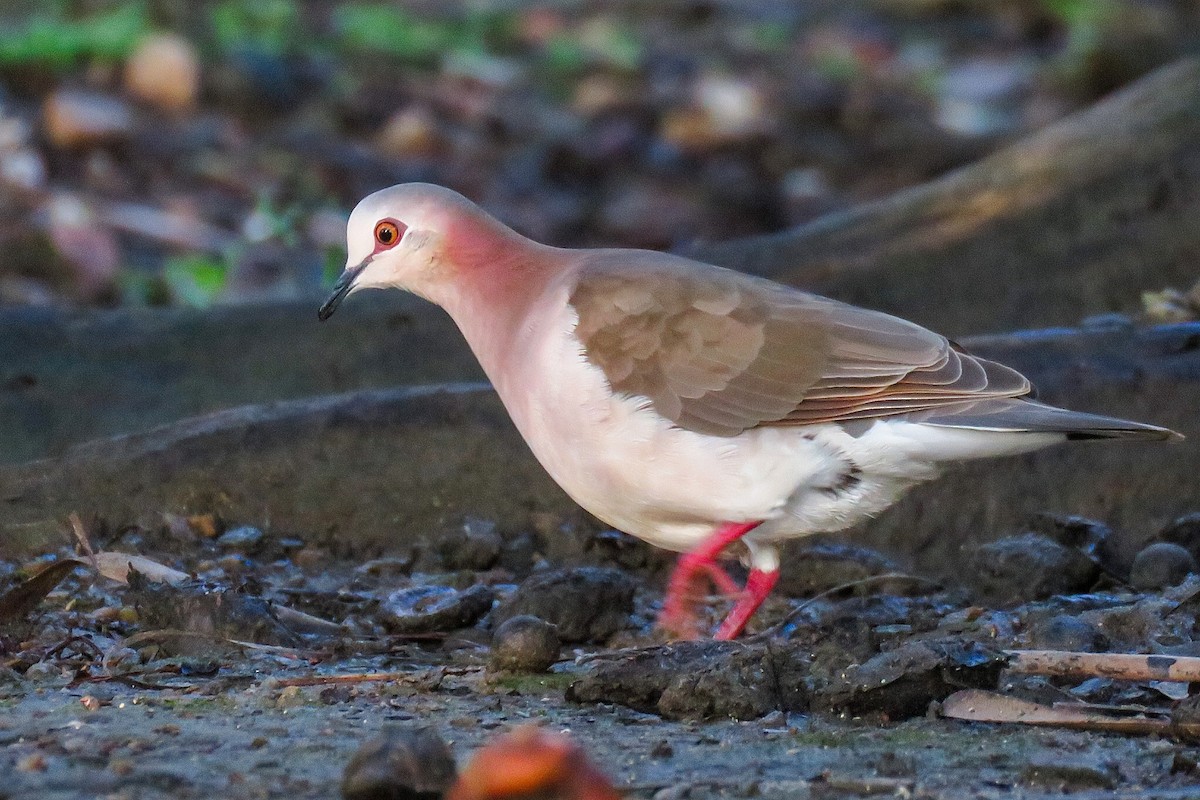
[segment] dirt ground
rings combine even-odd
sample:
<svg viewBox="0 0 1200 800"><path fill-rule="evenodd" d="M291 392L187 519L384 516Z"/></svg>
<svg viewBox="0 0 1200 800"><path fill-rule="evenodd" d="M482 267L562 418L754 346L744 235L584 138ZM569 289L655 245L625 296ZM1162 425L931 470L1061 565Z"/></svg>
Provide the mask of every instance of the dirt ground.
<svg viewBox="0 0 1200 800"><path fill-rule="evenodd" d="M0 769L3 798L336 797L351 756L376 733L397 726L428 725L447 742L461 767L479 745L518 725L533 721L571 734L615 784L636 797L1051 797L1069 791L1080 797L1181 798L1200 794L1200 749L1167 729L1145 736L963 722L938 716L943 700L969 687L1052 705L1063 701L1137 719L1189 720L1186 683L1031 677L1006 668L1005 648L1190 655L1200 581L1187 577L1189 548L1171 543L1165 558L1138 557L1130 575L1106 554L1104 526L1075 518L1044 520L1036 530L979 548L965 568L973 588L944 588L901 572L882 554L832 541L816 543L797 562L742 642L666 642L652 626L667 558L637 541L601 529L557 532L577 546L546 561L538 534L506 535L479 519L417 549L368 561L312 553L300 541L199 518L165 520L162 529L92 533L98 577L84 555L47 586L35 576L52 558L3 566L5 593L0 596ZM509 619L553 629L546 673L534 647L505 642ZM1192 544L1187 519L1162 537ZM701 605L702 623L718 620L723 600ZM115 554L136 544L146 560ZM498 663L503 646L516 662ZM1165 589L1134 589L1157 580Z"/></svg>
<svg viewBox="0 0 1200 800"><path fill-rule="evenodd" d="M0 769L8 776L2 797L50 800L83 797L140 798L261 797L336 798L344 767L358 745L385 726L435 722L459 761L498 730L532 720L572 733L615 781L636 797L850 798L876 795L933 798L1028 798L1061 796L1064 783L1079 797L1195 798L1200 788L1172 773L1176 760L1200 757L1200 751L1168 741L1061 731L973 726L949 721L920 719L887 726L815 716L776 714L755 722L674 722L612 706L575 706L564 703L558 678L495 684L473 673L446 679L438 690L417 692L402 685L372 687L345 701L326 702L318 689L291 694L250 675L246 684L213 697L118 688L104 706L89 713L81 704L82 690L47 689L5 704L0 726ZM21 771L13 766L35 753L44 757L44 769ZM1057 774L1037 776L1036 766L1055 766Z"/></svg>

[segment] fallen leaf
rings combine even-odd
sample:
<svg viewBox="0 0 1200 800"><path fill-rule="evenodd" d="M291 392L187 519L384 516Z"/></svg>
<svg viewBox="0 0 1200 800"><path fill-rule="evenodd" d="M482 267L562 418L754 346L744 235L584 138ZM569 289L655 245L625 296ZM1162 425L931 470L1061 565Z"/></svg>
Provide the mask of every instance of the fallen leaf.
<svg viewBox="0 0 1200 800"><path fill-rule="evenodd" d="M189 575L139 555L110 551L94 553L93 558L96 569L102 576L121 583L128 583L129 572L133 571L143 576L148 580L155 583L165 583L174 587L191 579Z"/></svg>
<svg viewBox="0 0 1200 800"><path fill-rule="evenodd" d="M1061 704L1047 705L989 691L970 689L954 693L943 702L940 713L943 717L975 722L1010 723L1134 734L1159 734L1195 736L1200 733L1200 723L1175 723L1164 717L1153 717L1142 714L1100 710L1080 704Z"/></svg>
<svg viewBox="0 0 1200 800"><path fill-rule="evenodd" d="M0 597L0 622L23 616L36 607L46 595L54 589L71 571L80 566L86 566L86 562L75 558L65 558L52 563L28 579L14 587Z"/></svg>

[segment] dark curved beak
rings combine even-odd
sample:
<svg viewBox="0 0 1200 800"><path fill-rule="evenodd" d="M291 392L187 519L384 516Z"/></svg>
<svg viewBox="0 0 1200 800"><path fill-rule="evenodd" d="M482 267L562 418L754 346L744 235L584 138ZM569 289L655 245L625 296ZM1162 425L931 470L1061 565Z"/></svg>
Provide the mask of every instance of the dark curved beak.
<svg viewBox="0 0 1200 800"><path fill-rule="evenodd" d="M349 293L355 280L370 262L370 257L356 266L347 267L338 279L333 288L331 295L320 308L318 312L319 321L325 321L331 316L343 300Z"/></svg>

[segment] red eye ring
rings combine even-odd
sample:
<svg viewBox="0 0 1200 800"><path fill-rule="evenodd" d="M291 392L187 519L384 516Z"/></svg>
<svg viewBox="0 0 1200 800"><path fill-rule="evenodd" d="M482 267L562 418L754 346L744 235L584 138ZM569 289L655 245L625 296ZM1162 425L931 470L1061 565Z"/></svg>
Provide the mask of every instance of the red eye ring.
<svg viewBox="0 0 1200 800"><path fill-rule="evenodd" d="M389 220L382 220L376 224L374 231L374 238L380 248L389 248L395 245L402 237L402 232L399 226L396 222Z"/></svg>

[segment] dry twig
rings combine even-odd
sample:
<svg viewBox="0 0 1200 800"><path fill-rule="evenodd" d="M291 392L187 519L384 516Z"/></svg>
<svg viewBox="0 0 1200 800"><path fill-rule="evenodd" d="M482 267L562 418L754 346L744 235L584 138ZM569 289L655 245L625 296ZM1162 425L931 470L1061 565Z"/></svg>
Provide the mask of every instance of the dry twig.
<svg viewBox="0 0 1200 800"><path fill-rule="evenodd" d="M1135 681L1166 681L1187 683L1200 681L1200 657L1175 656L1154 654L1124 654L1039 650L1015 650L1004 652L1009 658L1008 670L1019 673L1058 677L1088 678L1099 677Z"/></svg>

